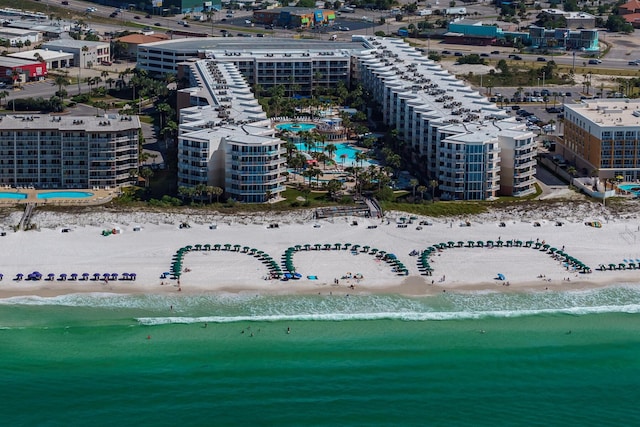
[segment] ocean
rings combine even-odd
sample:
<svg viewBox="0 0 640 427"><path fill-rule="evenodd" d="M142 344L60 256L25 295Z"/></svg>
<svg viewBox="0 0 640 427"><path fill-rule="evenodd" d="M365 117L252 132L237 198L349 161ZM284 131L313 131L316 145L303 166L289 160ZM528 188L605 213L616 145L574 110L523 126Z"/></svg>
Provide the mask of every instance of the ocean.
<svg viewBox="0 0 640 427"><path fill-rule="evenodd" d="M7 426L352 426L610 426L640 425L640 289L631 285L602 289L567 292L497 293L450 293L418 298L389 295L353 296L273 296L223 295L181 296L82 294L49 298L27 297L0 299L0 421Z"/></svg>

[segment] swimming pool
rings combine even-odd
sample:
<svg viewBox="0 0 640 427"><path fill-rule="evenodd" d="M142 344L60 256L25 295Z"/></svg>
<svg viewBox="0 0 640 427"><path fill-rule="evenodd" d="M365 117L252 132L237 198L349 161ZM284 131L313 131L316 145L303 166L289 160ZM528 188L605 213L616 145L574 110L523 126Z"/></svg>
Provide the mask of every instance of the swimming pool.
<svg viewBox="0 0 640 427"><path fill-rule="evenodd" d="M335 145L337 149L334 155L334 161L339 164L343 164L346 166L358 166L361 164L355 160L356 153L363 152L347 143L339 143ZM303 152L308 152L305 143L296 143L296 150ZM361 162L363 168L373 164L377 164L376 160L368 159ZM321 146L316 146L310 151L318 152L322 151ZM343 163L343 155L345 156Z"/></svg>
<svg viewBox="0 0 640 427"><path fill-rule="evenodd" d="M310 131L311 129L315 129L318 125L311 123L284 123L276 125L277 129L285 130L293 132Z"/></svg>
<svg viewBox="0 0 640 427"><path fill-rule="evenodd" d="M636 196L640 196L640 184L625 184L617 186L619 189L625 191L629 192L635 195Z"/></svg>
<svg viewBox="0 0 640 427"><path fill-rule="evenodd" d="M37 196L38 199L67 198L85 198L92 197L94 194L90 192L74 191L52 191L54 192L39 193Z"/></svg>
<svg viewBox="0 0 640 427"><path fill-rule="evenodd" d="M27 194L11 192L0 192L0 199L15 199L22 200L27 198Z"/></svg>

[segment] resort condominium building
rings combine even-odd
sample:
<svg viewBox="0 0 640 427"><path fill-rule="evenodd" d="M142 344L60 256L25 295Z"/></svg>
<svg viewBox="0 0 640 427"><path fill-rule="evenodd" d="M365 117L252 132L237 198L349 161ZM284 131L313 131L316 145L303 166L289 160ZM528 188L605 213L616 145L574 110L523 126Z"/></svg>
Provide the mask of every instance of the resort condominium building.
<svg viewBox="0 0 640 427"><path fill-rule="evenodd" d="M10 114L0 118L0 184L16 186L32 186L40 188L76 188L117 187L131 184L133 177L130 170L138 168L138 136L140 128L140 122L137 116L106 115L101 117L89 116L76 117L66 116Z"/></svg>
<svg viewBox="0 0 640 427"><path fill-rule="evenodd" d="M243 202L265 202L272 198L277 198L284 189L285 153L282 140L276 137L270 121L251 92L246 82L235 66L230 63L217 63L212 60L201 60L184 64L183 73L190 81L198 83L198 87L182 90L178 96L179 105L184 105L186 100L190 106L180 110L180 119L178 145L178 185L187 187L216 186L224 189L226 197Z"/></svg>
<svg viewBox="0 0 640 427"><path fill-rule="evenodd" d="M489 200L501 195L524 196L534 192L535 156L534 135L495 104L400 39L354 36L349 43L326 42L263 38L228 38L158 42L139 46L138 65L152 73L177 72L179 77L187 78L194 87L179 93L178 107L189 106L189 111L181 110L179 185L193 186L206 183L224 183L226 191L241 201L263 201L282 190L281 180L274 171L283 169L280 146L271 140L273 133L262 111L248 88L256 83L265 89L282 83L289 93L312 93L317 85L333 86L342 80L347 84L356 78L369 90L380 107L385 124L398 131L398 135L412 150L414 164L426 173L422 180L437 179L443 198L453 200ZM231 144L238 150L243 146L258 151L258 155L232 155ZM214 129L192 134L187 134L203 128ZM196 121L198 125L188 124L187 120ZM269 138L261 142L253 138Z"/></svg>
<svg viewBox="0 0 640 427"><path fill-rule="evenodd" d="M584 174L590 175L595 171L600 179L613 178L621 175L627 181L634 181L640 179L640 101L625 99L600 99L596 100L586 100L579 104L565 104L565 110L563 155L568 160L575 163L577 169Z"/></svg>
<svg viewBox="0 0 640 427"><path fill-rule="evenodd" d="M535 157L535 135L483 96L400 39L382 38L369 38L372 49L358 53L359 77L381 107L384 122L398 131L398 135L412 150L414 163L427 170L430 178L437 178L443 198L454 200L490 200L499 195L523 196L534 193Z"/></svg>
<svg viewBox="0 0 640 427"><path fill-rule="evenodd" d="M218 38L172 40L143 44L138 47L138 68L144 69L153 75L178 72L178 64L193 58L210 58L219 63L232 63L243 75L250 86L259 85L265 90L278 85L282 85L289 88L295 85L297 94L309 95L317 87L334 87L339 81L349 86L352 75L352 52L366 49L368 45L364 41L344 42L329 42L318 40L230 37Z"/></svg>

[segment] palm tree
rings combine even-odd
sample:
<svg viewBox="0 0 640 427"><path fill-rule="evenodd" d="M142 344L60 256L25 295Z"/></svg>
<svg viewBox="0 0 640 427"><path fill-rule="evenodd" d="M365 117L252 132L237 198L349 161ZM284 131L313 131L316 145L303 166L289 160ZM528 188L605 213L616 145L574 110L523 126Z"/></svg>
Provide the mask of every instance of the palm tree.
<svg viewBox="0 0 640 427"><path fill-rule="evenodd" d="M333 155L336 153L337 149L336 145L332 144L329 144L325 146L325 150L327 153L330 159L333 160Z"/></svg>
<svg viewBox="0 0 640 427"><path fill-rule="evenodd" d="M356 152L354 157L355 157L356 162L361 166L362 166L362 162L366 160L368 156L367 155L365 152L359 151L357 152Z"/></svg>
<svg viewBox="0 0 640 427"><path fill-rule="evenodd" d="M432 202L436 201L435 200L435 190L438 186L439 185L437 180L430 180L429 183L429 187L431 188L432 194Z"/></svg>
<svg viewBox="0 0 640 427"><path fill-rule="evenodd" d="M344 153L340 155L340 159L343 167L344 167L344 163L348 157L349 156L345 153Z"/></svg>
<svg viewBox="0 0 640 427"><path fill-rule="evenodd" d="M219 199L220 195L222 195L224 191L222 188L214 186L211 191L212 191L212 194L216 196L216 203L219 203Z"/></svg>
<svg viewBox="0 0 640 427"><path fill-rule="evenodd" d="M417 191L419 192L421 196L421 200L425 199L424 198L424 194L427 190L427 187L422 185L421 185L417 187Z"/></svg>
<svg viewBox="0 0 640 427"><path fill-rule="evenodd" d="M145 181L145 188L149 187L151 177L155 174L154 173L152 169L148 167L144 167L140 170L139 174Z"/></svg>
<svg viewBox="0 0 640 427"><path fill-rule="evenodd" d="M419 183L420 182L416 179L415 178L411 179L409 183L412 188L412 193L414 200L415 198L416 187L417 187Z"/></svg>
<svg viewBox="0 0 640 427"><path fill-rule="evenodd" d="M0 92L0 105L1 105L2 98L3 99L9 96L9 92L5 90L1 91Z"/></svg>
<svg viewBox="0 0 640 427"><path fill-rule="evenodd" d="M56 76L54 82L58 87L58 92L62 92L62 87L70 85L70 81L67 76L66 74L61 74Z"/></svg>

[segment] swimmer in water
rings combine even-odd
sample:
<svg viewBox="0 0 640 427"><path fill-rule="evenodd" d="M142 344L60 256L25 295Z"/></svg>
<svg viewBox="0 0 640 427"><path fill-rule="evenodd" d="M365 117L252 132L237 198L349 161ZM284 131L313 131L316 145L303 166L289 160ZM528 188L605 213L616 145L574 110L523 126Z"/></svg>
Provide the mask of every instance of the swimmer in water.
<svg viewBox="0 0 640 427"><path fill-rule="evenodd" d="M288 327L287 330L287 334L290 334L290 327Z"/></svg>

